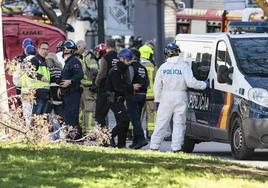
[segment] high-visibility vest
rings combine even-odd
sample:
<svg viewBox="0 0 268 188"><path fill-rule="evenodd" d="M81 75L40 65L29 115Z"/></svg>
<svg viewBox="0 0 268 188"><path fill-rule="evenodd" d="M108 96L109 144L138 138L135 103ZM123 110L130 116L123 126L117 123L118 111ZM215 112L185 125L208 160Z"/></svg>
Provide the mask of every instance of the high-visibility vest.
<svg viewBox="0 0 268 188"><path fill-rule="evenodd" d="M153 64L148 60L143 58L141 58L141 64L146 68L148 75L149 81L149 85L147 89L147 93L146 95L147 99L153 99L154 97L154 93L153 88L154 84L155 72L155 68Z"/></svg>
<svg viewBox="0 0 268 188"><path fill-rule="evenodd" d="M44 82L35 78L30 78L25 72L21 72L19 80L22 92L29 92L29 90L34 89L39 89L43 88L45 89L49 89L50 85L50 72L48 67L44 66L39 66L38 70L35 72L43 76L49 82Z"/></svg>
<svg viewBox="0 0 268 188"><path fill-rule="evenodd" d="M82 80L81 81L81 85L84 86L88 86L92 85L92 81L93 81L90 74L90 70L94 69L97 70L98 68L97 60L92 57L91 58L91 54L86 55L88 56L82 56L84 57L80 58L79 59L82 65L83 73L84 71L84 76Z"/></svg>

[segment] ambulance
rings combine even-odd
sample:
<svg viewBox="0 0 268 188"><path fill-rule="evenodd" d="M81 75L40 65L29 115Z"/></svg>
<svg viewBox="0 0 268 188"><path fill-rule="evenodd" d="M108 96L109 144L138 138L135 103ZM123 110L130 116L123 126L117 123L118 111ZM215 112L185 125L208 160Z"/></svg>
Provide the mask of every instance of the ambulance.
<svg viewBox="0 0 268 188"><path fill-rule="evenodd" d="M207 34L178 34L175 39L181 50L181 54L191 65L195 78L199 80L210 80L210 88L203 91L190 89L188 91L189 99L187 121L187 127L185 136L184 151L189 152L193 151L195 144L202 142L212 141L224 143L230 143L232 154L236 159L249 159L257 148L268 148L268 34L246 33L211 33Z"/></svg>

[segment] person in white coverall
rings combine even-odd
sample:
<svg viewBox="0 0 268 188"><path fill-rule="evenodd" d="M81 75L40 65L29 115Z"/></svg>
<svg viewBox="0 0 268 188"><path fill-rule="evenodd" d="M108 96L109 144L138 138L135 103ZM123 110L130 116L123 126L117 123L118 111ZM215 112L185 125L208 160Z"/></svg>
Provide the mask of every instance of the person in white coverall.
<svg viewBox="0 0 268 188"><path fill-rule="evenodd" d="M180 51L179 46L174 43L169 43L165 48L164 52L167 58L166 62L160 66L157 72L154 85L155 103L159 103L159 106L157 112L156 126L151 138L151 142L150 147L151 150L159 150L160 145L167 133L168 129L170 125L170 121L173 114L173 124L172 139L171 148L173 152L178 152L182 150L182 146L184 141L184 136L186 127L187 99L187 87L191 88L204 90L209 85L209 81L199 81L194 78L191 68L179 55Z"/></svg>

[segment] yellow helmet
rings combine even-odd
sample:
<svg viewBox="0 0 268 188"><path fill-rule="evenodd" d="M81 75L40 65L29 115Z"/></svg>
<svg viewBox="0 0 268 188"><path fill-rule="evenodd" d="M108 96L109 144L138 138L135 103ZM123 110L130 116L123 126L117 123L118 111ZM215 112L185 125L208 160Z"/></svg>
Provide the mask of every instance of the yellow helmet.
<svg viewBox="0 0 268 188"><path fill-rule="evenodd" d="M141 56L140 55L141 58L150 59L150 58L154 53L153 49L148 45L146 44L141 47L139 49Z"/></svg>

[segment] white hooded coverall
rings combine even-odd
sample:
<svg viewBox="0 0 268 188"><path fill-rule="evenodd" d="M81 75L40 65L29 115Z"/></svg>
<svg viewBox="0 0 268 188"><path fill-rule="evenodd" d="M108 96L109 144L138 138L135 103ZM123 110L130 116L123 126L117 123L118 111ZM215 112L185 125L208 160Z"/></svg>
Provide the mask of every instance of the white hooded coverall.
<svg viewBox="0 0 268 188"><path fill-rule="evenodd" d="M182 57L176 56L167 59L165 63L161 65L157 72L154 85L155 102L160 102L157 113L156 127L152 135L151 140L150 148L155 150L159 148L162 141L167 132L170 125L170 121L173 114L173 125L172 140L171 147L172 151L176 151L181 150L184 140L184 136L186 127L185 122L186 122L187 104L187 87L191 88L204 90L206 87L206 82L196 80L193 75L192 71L188 63L183 60Z"/></svg>

